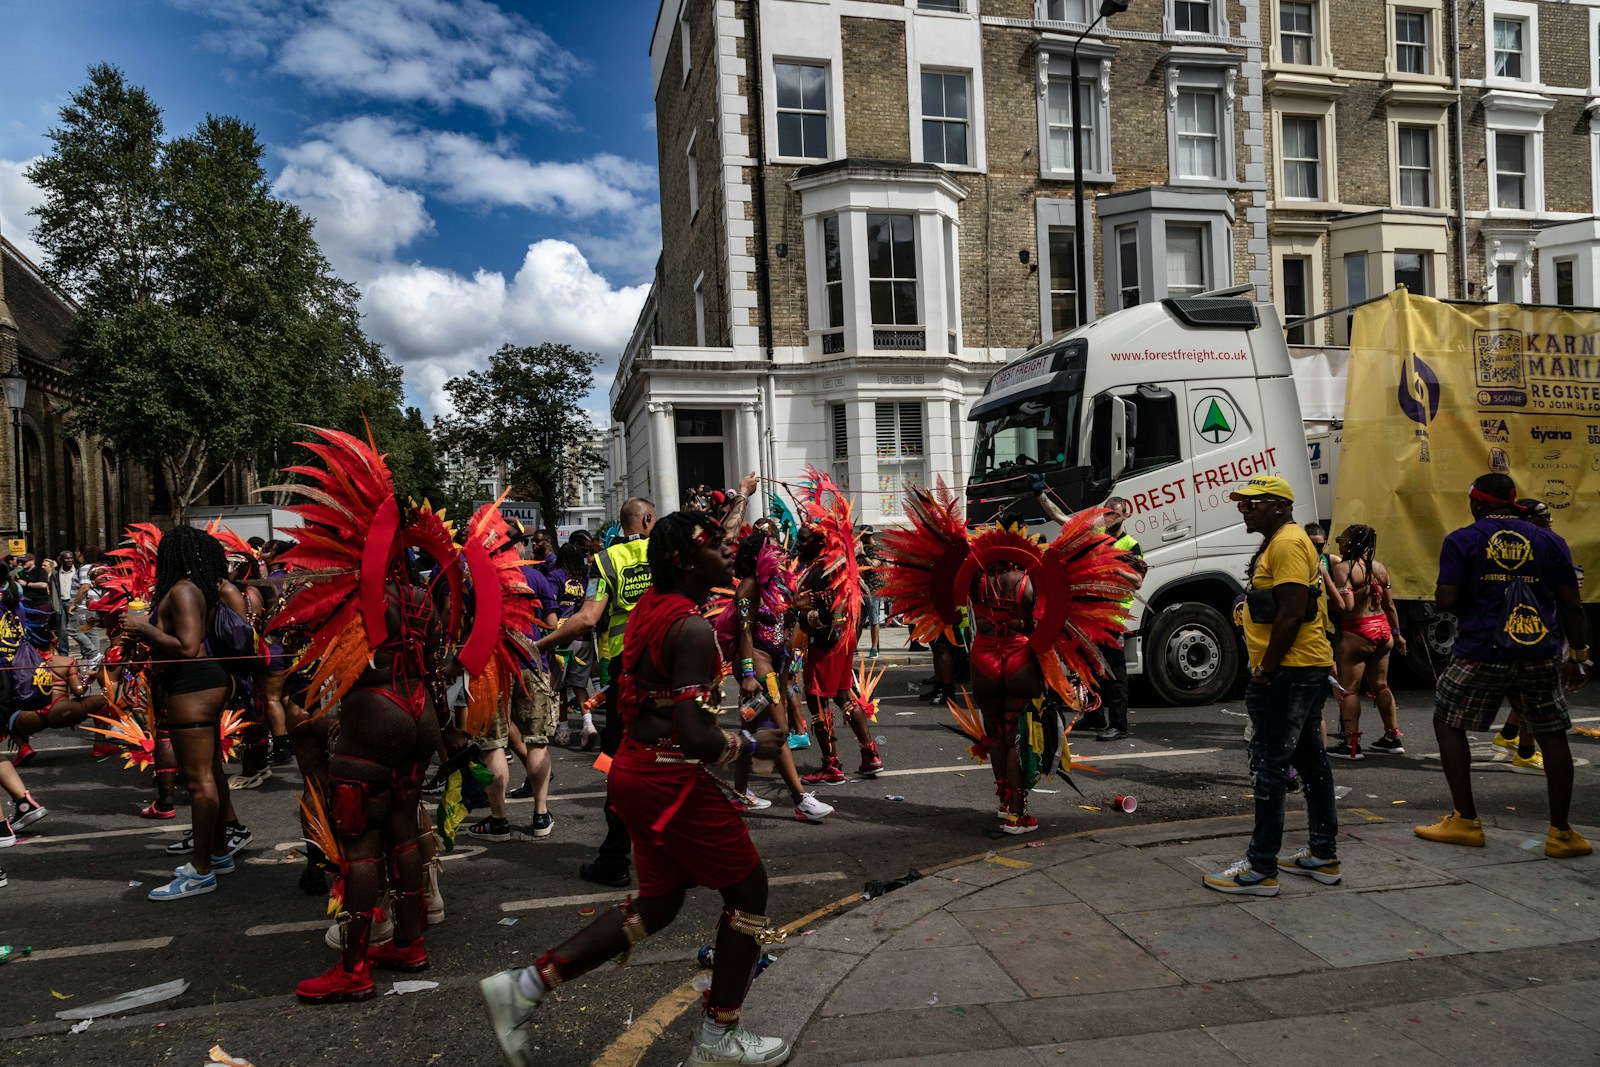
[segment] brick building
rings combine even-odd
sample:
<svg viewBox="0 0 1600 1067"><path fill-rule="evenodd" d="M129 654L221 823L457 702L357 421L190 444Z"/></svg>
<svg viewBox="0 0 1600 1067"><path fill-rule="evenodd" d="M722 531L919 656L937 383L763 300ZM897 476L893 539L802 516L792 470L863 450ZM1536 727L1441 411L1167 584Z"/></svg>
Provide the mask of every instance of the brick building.
<svg viewBox="0 0 1600 1067"><path fill-rule="evenodd" d="M1600 100L1600 10L1574 4L1492 0L1466 5L1429 0L1276 0L1268 14L1265 91L1271 159L1269 222L1274 297L1286 319L1332 310L1388 291L1398 284L1429 295L1477 300L1600 306L1600 225L1595 221L1597 139L1588 117ZM1347 344L1348 316L1334 315L1289 331L1291 344Z"/></svg>
<svg viewBox="0 0 1600 1067"><path fill-rule="evenodd" d="M611 392L623 486L671 507L686 485L731 483L746 469L791 481L807 462L831 471L859 497L866 522L892 519L902 485L942 476L961 485L972 440L964 414L998 364L1076 323L1069 50L1086 17L1082 0L664 0L650 52L656 95L664 248L653 290ZM1171 0L1132 9L1090 35L1080 49L1088 222L1095 314L1130 303L1251 280L1268 284L1265 153L1261 124L1259 47L1243 34L1260 22L1255 4Z"/></svg>
<svg viewBox="0 0 1600 1067"><path fill-rule="evenodd" d="M27 516L29 551L56 554L67 547L116 546L126 524L151 518L153 481L141 465L119 462L116 456L86 437L64 438L65 417L74 393L81 387L58 357L77 307L27 258L6 239L0 239L0 371L19 367L29 383L21 416L22 484L20 511ZM0 413L0 528L12 535L19 527L15 440L8 410Z"/></svg>
<svg viewBox="0 0 1600 1067"><path fill-rule="evenodd" d="M998 364L1077 322L1069 49L1095 11L1090 0L662 0L650 53L655 86L664 254L612 389L614 486L674 507L684 486L733 483L745 469L789 481L808 463L829 470L859 498L865 522L892 520L905 482L965 481L972 435L964 414ZM1432 0L1154 0L1103 22L1079 47L1091 314L1248 281L1289 318L1321 314L1402 284L1433 295L1600 305L1600 225L1592 217L1600 152L1586 116L1600 98L1600 7L1493 0L1461 7ZM1295 344L1344 344L1347 317L1334 314L1291 331Z"/></svg>

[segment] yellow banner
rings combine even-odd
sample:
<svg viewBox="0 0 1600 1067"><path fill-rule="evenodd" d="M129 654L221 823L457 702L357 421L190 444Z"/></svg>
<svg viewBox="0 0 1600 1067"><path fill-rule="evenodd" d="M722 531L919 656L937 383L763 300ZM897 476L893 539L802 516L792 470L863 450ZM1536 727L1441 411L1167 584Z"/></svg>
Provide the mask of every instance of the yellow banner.
<svg viewBox="0 0 1600 1067"><path fill-rule="evenodd" d="M1521 497L1543 499L1552 510L1555 531L1568 541L1578 567L1600 574L1600 314L1510 305L1449 304L1399 291L1355 311L1349 360L1344 428L1334 506L1334 533L1353 523L1370 524L1378 533L1377 557L1390 568L1396 599L1431 600L1437 576L1439 552L1445 534L1472 522L1467 492L1474 477L1492 471L1511 475ZM1587 582L1583 592L1586 601L1600 600L1600 582Z"/></svg>

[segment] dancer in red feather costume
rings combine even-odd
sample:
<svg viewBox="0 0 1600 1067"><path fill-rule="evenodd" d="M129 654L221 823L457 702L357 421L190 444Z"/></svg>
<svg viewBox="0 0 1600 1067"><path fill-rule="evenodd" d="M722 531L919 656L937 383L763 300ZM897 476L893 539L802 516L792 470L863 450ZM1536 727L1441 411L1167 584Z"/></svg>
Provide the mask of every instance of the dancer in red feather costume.
<svg viewBox="0 0 1600 1067"><path fill-rule="evenodd" d="M1038 774L1051 772L1037 757L1059 760L1059 753L1031 751L1018 737L1025 716L1040 715L1047 686L1071 709L1082 706L1074 678L1087 678L1102 662L1096 644L1120 641L1123 625L1119 602L1136 588L1137 572L1104 532L1105 512L1092 508L1068 519L1058 537L1047 546L1018 528L986 527L969 536L953 494L942 484L933 492L913 488L906 505L910 529L885 531L880 537L891 565L882 593L893 601L893 611L912 620L912 639L927 642L942 634L953 637L960 602L968 602L974 621L972 652L974 696L982 716L985 736L972 738L987 752L994 772L1004 832L1017 834L1035 831L1038 822L1026 811L1027 794ZM1032 766L1022 766L1027 755L1034 757Z"/></svg>

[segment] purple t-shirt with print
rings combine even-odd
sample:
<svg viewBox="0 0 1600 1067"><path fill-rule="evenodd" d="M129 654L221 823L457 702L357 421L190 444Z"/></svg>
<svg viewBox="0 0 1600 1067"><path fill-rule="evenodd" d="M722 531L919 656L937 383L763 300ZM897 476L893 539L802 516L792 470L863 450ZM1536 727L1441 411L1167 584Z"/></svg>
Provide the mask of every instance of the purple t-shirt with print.
<svg viewBox="0 0 1600 1067"><path fill-rule="evenodd" d="M1557 612L1557 588L1577 588L1577 580L1568 544L1559 536L1522 519L1491 515L1447 535L1441 551L1438 584L1454 586L1459 590L1458 631L1452 654L1472 661L1501 662L1548 659L1560 654L1563 638Z"/></svg>
<svg viewBox="0 0 1600 1067"><path fill-rule="evenodd" d="M549 613L556 610L557 602L557 591L548 578L538 566L530 564L522 567L524 578L530 588L539 601L538 615L542 622ZM546 673L550 670L550 657L548 652L541 657ZM536 639L544 635L547 631L536 627L530 635Z"/></svg>

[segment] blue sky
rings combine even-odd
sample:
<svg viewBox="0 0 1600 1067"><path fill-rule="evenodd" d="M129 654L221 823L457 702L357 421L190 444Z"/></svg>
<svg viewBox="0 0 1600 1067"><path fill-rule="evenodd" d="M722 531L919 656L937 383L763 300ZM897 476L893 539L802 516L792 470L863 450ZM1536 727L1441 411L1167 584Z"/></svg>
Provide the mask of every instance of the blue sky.
<svg viewBox="0 0 1600 1067"><path fill-rule="evenodd" d="M40 199L23 175L28 162L49 149L46 133L92 63L115 63L162 106L169 135L188 133L206 113L233 114L257 127L275 191L316 217L318 238L337 271L362 289L366 328L406 370L408 394L430 412L439 410L444 380L478 364L500 343L568 342L600 353L604 360L590 408L600 415L615 358L631 333L660 245L649 49L658 0L50 0L9 6L0 57L0 232L34 256L27 210Z"/></svg>

